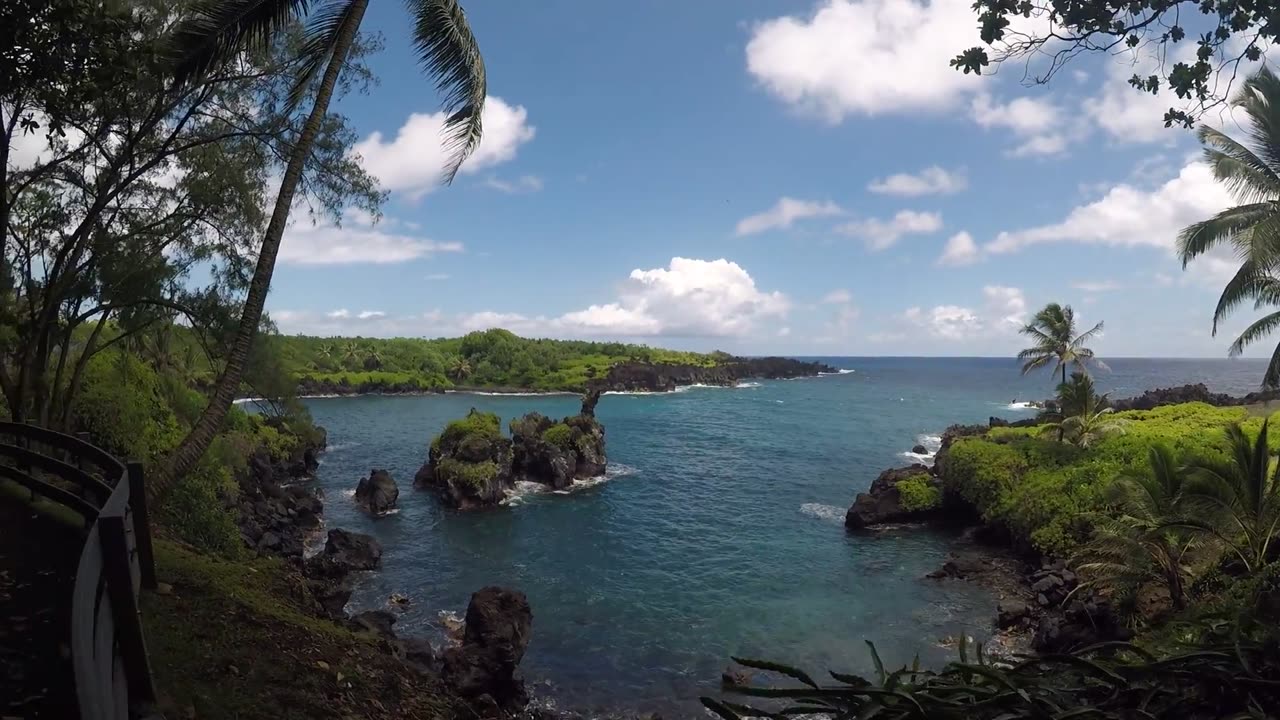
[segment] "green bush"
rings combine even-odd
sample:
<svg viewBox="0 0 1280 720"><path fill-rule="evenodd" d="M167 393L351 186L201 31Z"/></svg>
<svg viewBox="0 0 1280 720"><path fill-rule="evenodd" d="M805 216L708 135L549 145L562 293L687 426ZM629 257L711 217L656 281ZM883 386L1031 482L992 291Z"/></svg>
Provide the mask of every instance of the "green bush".
<svg viewBox="0 0 1280 720"><path fill-rule="evenodd" d="M928 477L923 475L919 475L894 483L899 493L901 505L904 509L910 512L929 510L938 507L941 503L942 494L938 488L930 484Z"/></svg>
<svg viewBox="0 0 1280 720"><path fill-rule="evenodd" d="M225 557L236 558L243 554L244 547L236 521L234 501L237 489L229 468L220 463L212 452L206 454L192 471L173 487L158 510L158 519L181 539L199 549Z"/></svg>
<svg viewBox="0 0 1280 720"><path fill-rule="evenodd" d="M178 421L162 390L160 378L152 368L134 356L119 352L109 351L98 354L86 364L81 389L73 401L72 412L76 429L89 432L95 442L122 458L147 463L155 460L163 453L177 444L183 434Z"/></svg>
<svg viewBox="0 0 1280 720"><path fill-rule="evenodd" d="M453 484L462 484L470 487L479 493L498 475L499 470L498 465L492 461L486 461L478 463L468 463L452 458L445 458L436 464L435 471L438 481Z"/></svg>
<svg viewBox="0 0 1280 720"><path fill-rule="evenodd" d="M542 439L549 443L567 451L572 450L574 446L574 437L572 428L562 422L553 425L546 430L542 435Z"/></svg>
<svg viewBox="0 0 1280 720"><path fill-rule="evenodd" d="M489 440L495 440L503 437L500 417L496 414L472 409L466 417L449 422L444 429L432 442L432 448L438 450L441 444L456 445L469 436Z"/></svg>

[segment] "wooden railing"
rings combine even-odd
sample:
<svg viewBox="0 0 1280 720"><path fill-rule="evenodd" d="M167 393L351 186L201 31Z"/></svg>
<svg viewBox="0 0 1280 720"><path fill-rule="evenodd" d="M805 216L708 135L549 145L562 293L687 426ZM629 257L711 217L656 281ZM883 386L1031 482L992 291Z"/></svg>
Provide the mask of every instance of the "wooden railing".
<svg viewBox="0 0 1280 720"><path fill-rule="evenodd" d="M156 697L139 614L138 595L141 588L155 589L156 581L142 465L122 462L85 439L26 424L0 422L0 439L13 439L0 444L0 456L9 462L0 466L0 477L16 482L31 492L70 507L84 517L88 533L80 556L73 589L70 646L80 717L84 720L126 720L147 715Z"/></svg>

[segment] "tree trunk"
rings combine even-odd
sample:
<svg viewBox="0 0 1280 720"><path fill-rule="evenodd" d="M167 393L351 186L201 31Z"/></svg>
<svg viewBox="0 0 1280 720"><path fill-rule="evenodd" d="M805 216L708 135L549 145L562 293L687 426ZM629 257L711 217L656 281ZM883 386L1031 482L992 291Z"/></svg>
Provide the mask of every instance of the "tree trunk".
<svg viewBox="0 0 1280 720"><path fill-rule="evenodd" d="M258 331L278 252L296 191L322 121L326 114L338 78L354 40L367 5L367 0L354 0L351 13L337 36L334 51L325 71L312 108L292 150L262 245L236 334L231 346L226 366L213 391L209 403L191 430L175 450L162 461L160 469L148 488L153 498L159 499L200 460L218 432L239 389L242 373L253 341Z"/></svg>

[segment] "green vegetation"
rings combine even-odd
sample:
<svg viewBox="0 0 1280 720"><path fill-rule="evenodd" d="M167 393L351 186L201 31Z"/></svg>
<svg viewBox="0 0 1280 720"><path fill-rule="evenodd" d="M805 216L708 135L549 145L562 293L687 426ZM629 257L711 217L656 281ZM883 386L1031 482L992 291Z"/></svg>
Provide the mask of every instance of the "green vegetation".
<svg viewBox="0 0 1280 720"><path fill-rule="evenodd" d="M942 497L941 490L931 484L927 476L921 475L898 481L895 486L899 493L903 509L912 512L933 509L941 504Z"/></svg>
<svg viewBox="0 0 1280 720"><path fill-rule="evenodd" d="M1236 274L1226 285L1215 308L1212 327L1215 335L1221 322L1241 304L1252 303L1256 309L1280 307L1280 278L1275 277L1280 251L1272 229L1280 214L1274 203L1280 199L1280 79L1265 66L1244 83L1230 104L1247 120L1249 143L1240 142L1212 127L1204 126L1198 131L1205 159L1217 177L1240 204L1185 228L1178 238L1179 253L1185 266L1214 249L1226 247L1241 261ZM1280 326L1280 312L1272 311L1246 328L1230 346L1228 352L1233 357L1242 353L1245 347L1264 338ZM1263 380L1263 387L1280 388L1280 345L1276 346Z"/></svg>
<svg viewBox="0 0 1280 720"><path fill-rule="evenodd" d="M564 450L573 450L574 438L573 429L563 422L559 422L546 429L542 435L543 440Z"/></svg>
<svg viewBox="0 0 1280 720"><path fill-rule="evenodd" d="M487 441L503 438L500 416L495 413L478 411L473 408L465 417L448 423L443 431L432 440L432 447L437 449L442 445L457 445L470 438Z"/></svg>
<svg viewBox="0 0 1280 720"><path fill-rule="evenodd" d="M446 694L427 677L408 669L383 649L378 639L360 635L315 616L304 580L281 561L262 558L227 562L160 539L156 542L157 576L168 586L163 594L146 593L143 597L142 615L152 666L161 695L161 710L168 717L229 718L403 717L422 718L454 716Z"/></svg>
<svg viewBox="0 0 1280 720"><path fill-rule="evenodd" d="M1107 405L1107 395L1096 395L1091 377L1082 372L1072 374L1072 381L1062 383L1058 388L1059 408L1058 419L1047 423L1042 431L1056 434L1060 439L1068 441L1080 447L1087 447L1102 437L1124 432L1129 421L1113 417L1113 409Z"/></svg>
<svg viewBox="0 0 1280 720"><path fill-rule="evenodd" d="M495 461L469 462L460 461L454 458L445 458L436 463L435 470L437 480L442 483L451 484L458 483L469 487L478 492L482 491L499 475L499 467Z"/></svg>
<svg viewBox="0 0 1280 720"><path fill-rule="evenodd" d="M300 336L275 338L283 367L315 393L342 387L405 391L473 387L522 388L549 391L581 391L591 379L604 376L615 363L630 361L685 364L709 367L723 361L729 356L666 350L613 342L596 342L522 338L504 329L472 332L460 338L421 339L327 338Z"/></svg>

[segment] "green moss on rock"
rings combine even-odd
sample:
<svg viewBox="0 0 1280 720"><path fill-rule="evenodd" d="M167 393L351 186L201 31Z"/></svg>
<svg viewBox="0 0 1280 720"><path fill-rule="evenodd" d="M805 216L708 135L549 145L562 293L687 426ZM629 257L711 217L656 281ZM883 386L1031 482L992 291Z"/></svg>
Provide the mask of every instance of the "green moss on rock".
<svg viewBox="0 0 1280 720"><path fill-rule="evenodd" d="M916 512L934 509L940 506L942 497L940 489L930 484L928 476L918 475L898 482L894 484L898 491L902 508L909 512Z"/></svg>

